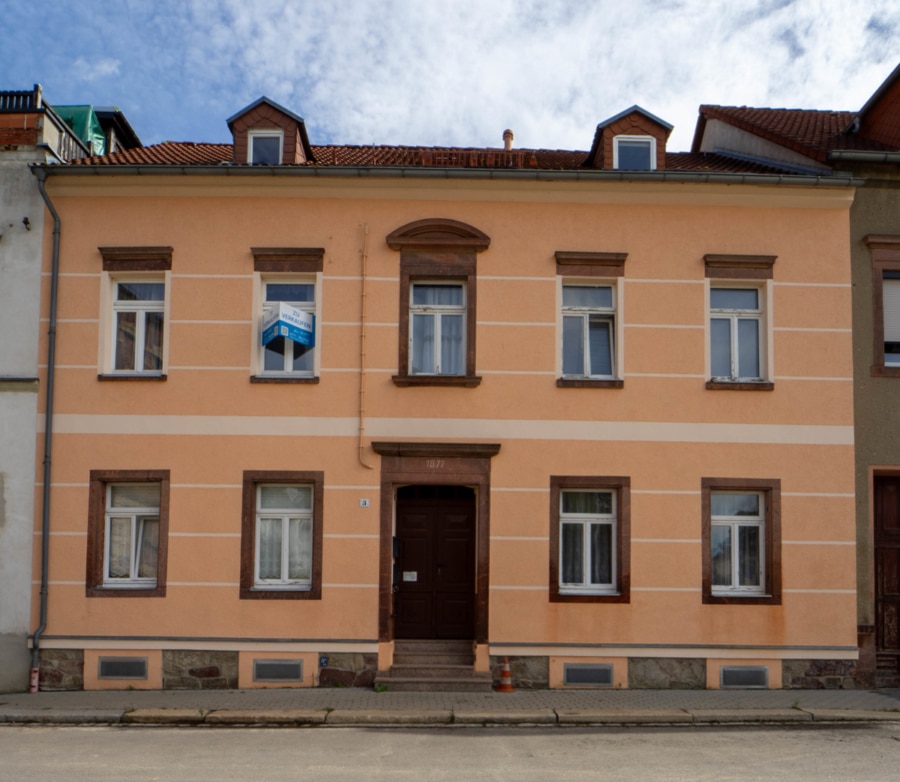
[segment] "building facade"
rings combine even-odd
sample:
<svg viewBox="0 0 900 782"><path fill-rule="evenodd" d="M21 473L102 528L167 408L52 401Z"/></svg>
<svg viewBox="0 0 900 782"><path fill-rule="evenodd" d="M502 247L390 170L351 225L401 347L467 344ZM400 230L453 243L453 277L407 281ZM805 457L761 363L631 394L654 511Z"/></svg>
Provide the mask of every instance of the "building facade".
<svg viewBox="0 0 900 782"><path fill-rule="evenodd" d="M381 683L399 689L417 678L406 655L429 644L466 650L469 684L488 683L499 658L510 657L518 686L709 687L850 685L857 664L849 215L855 179L827 174L811 176L719 155L666 152L670 125L636 106L599 125L590 151L313 146L300 117L264 98L229 118L234 144L163 144L37 171L61 220L57 354L54 366L53 454L49 536L35 536L49 556L48 622L39 647L43 688L298 686Z"/></svg>

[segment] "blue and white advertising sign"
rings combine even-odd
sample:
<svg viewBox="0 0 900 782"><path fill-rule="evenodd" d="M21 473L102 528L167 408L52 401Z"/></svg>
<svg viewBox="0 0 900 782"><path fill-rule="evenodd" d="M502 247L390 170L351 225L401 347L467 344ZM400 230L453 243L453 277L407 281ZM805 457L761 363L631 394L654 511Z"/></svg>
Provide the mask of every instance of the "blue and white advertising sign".
<svg viewBox="0 0 900 782"><path fill-rule="evenodd" d="M264 317L262 325L262 344L266 345L278 337L285 337L305 346L314 346L314 316L283 302L276 303L269 313Z"/></svg>

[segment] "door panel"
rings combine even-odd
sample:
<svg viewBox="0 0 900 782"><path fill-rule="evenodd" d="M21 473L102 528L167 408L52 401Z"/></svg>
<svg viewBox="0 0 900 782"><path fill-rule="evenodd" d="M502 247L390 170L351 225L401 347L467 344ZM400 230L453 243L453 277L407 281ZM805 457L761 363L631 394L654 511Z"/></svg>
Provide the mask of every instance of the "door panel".
<svg viewBox="0 0 900 782"><path fill-rule="evenodd" d="M473 490L465 487L414 487L403 487L398 491L396 508L398 552L394 604L395 634L396 638L472 639L474 632L475 584L475 496Z"/></svg>
<svg viewBox="0 0 900 782"><path fill-rule="evenodd" d="M900 662L900 564L900 476L876 477L874 486L875 512L875 571L876 593L876 640L878 653L897 654Z"/></svg>

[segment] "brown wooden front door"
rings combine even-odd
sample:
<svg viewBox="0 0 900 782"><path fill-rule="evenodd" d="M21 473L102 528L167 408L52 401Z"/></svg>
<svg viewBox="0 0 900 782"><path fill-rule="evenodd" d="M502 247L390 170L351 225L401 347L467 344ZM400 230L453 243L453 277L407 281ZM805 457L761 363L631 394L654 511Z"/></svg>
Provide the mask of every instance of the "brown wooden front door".
<svg viewBox="0 0 900 782"><path fill-rule="evenodd" d="M475 493L472 488L459 486L408 486L397 489L396 510L396 537L394 579L394 634L396 638L413 639L472 639L474 635L475 595Z"/></svg>
<svg viewBox="0 0 900 782"><path fill-rule="evenodd" d="M874 478L875 524L874 536L875 554L876 606L876 642L878 655L895 655L900 662L900 476L885 476Z"/></svg>

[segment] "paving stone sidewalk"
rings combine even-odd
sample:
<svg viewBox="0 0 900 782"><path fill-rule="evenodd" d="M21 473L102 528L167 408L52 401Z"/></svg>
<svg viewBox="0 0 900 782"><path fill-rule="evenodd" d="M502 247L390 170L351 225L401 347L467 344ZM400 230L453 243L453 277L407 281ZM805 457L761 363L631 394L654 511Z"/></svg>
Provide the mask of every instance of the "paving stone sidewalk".
<svg viewBox="0 0 900 782"><path fill-rule="evenodd" d="M110 691L0 694L0 723L39 724L316 725L364 725L535 724L539 725L797 723L848 721L900 721L900 690L862 691L836 690L519 690L514 693L378 692L368 689L307 688L198 691Z"/></svg>

